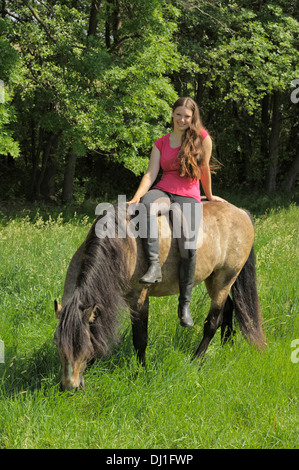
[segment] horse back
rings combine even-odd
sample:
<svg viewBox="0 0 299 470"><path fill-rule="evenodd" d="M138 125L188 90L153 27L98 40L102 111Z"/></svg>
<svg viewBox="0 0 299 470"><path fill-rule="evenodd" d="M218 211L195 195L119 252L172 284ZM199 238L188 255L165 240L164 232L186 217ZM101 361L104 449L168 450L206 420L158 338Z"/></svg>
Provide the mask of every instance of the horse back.
<svg viewBox="0 0 299 470"><path fill-rule="evenodd" d="M203 215L198 236L196 255L197 259L194 285L198 284L206 279L215 271L221 269L226 269L232 274L239 274L249 255L254 241L254 229L250 218L247 212L229 203L215 202L203 202ZM159 252L162 271L162 282L151 286L149 292L150 296L165 296L179 293L178 267L180 258L177 241L172 235L172 230L167 217L161 215L158 220L159 230ZM139 281L147 268L147 261L145 257L141 238L135 238L128 251L127 256L131 279L132 289L140 290L142 286Z"/></svg>

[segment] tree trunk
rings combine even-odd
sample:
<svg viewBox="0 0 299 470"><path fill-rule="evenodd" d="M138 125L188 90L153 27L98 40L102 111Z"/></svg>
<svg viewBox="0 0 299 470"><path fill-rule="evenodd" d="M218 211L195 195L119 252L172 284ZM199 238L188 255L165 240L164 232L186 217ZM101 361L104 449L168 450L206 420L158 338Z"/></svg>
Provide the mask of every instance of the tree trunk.
<svg viewBox="0 0 299 470"><path fill-rule="evenodd" d="M110 49L111 46L120 53L122 52L122 45L120 41L119 33L121 26L120 9L119 4L119 0L108 0L108 5L109 11L108 20L105 26L105 40L107 48ZM113 44L111 44L111 34L113 38Z"/></svg>
<svg viewBox="0 0 299 470"><path fill-rule="evenodd" d="M55 188L56 168L55 164L53 161L48 161L48 165L45 172L44 177L41 184L41 194L46 198L52 200L52 201L56 199L55 196ZM50 155L50 160L51 160L51 156Z"/></svg>
<svg viewBox="0 0 299 470"><path fill-rule="evenodd" d="M63 200L67 202L72 200L73 198L73 190L75 173L76 159L77 157L75 151L72 149L70 149L68 156L66 168L64 176L63 188L63 192L62 196Z"/></svg>
<svg viewBox="0 0 299 470"><path fill-rule="evenodd" d="M249 134L249 132L244 133L243 142L243 150L242 154L243 160L243 168L244 182L248 184L249 184L250 179L251 175L251 166L250 162L252 154L252 140Z"/></svg>
<svg viewBox="0 0 299 470"><path fill-rule="evenodd" d="M2 0L1 4L2 4L1 14L2 18L5 18L6 14L6 0Z"/></svg>
<svg viewBox="0 0 299 470"><path fill-rule="evenodd" d="M285 191L289 192L294 188L299 172L299 145L297 142L296 153L296 154L292 164L282 184L281 188Z"/></svg>
<svg viewBox="0 0 299 470"><path fill-rule="evenodd" d="M44 129L40 126L38 133L38 139L37 148L36 145L35 130L34 121L32 120L31 124L32 128L31 137L31 151L32 163L31 186L31 198L35 198L37 194L38 174L39 165L40 161L40 157L44 143L44 133L45 135Z"/></svg>
<svg viewBox="0 0 299 470"><path fill-rule="evenodd" d="M261 153L263 158L265 162L267 162L269 158L268 138L269 126L269 95L265 95L262 100L262 108L261 119L262 123L261 130Z"/></svg>
<svg viewBox="0 0 299 470"><path fill-rule="evenodd" d="M273 101L271 121L271 128L269 140L269 164L267 173L266 184L266 188L267 192L275 191L276 187L276 179L278 168L279 146L280 122L280 95L278 91L273 94Z"/></svg>
<svg viewBox="0 0 299 470"><path fill-rule="evenodd" d="M109 21L106 21L105 24L105 40L106 48L109 50L111 47L110 29Z"/></svg>
<svg viewBox="0 0 299 470"><path fill-rule="evenodd" d="M204 80L204 74L202 74L198 73L196 78L195 89L195 100L200 107L203 100L203 98L204 86L203 88Z"/></svg>
<svg viewBox="0 0 299 470"><path fill-rule="evenodd" d="M119 0L115 0L113 1L114 7L112 15L112 27L114 42L117 43L118 43L119 39L119 31L121 27L120 11L119 4Z"/></svg>
<svg viewBox="0 0 299 470"><path fill-rule="evenodd" d="M96 34L97 27L98 23L98 13L100 8L101 0L92 0L91 8L90 13L89 21L88 36L92 36L91 35L95 36Z"/></svg>
<svg viewBox="0 0 299 470"><path fill-rule="evenodd" d="M39 197L41 193L41 185L44 178L49 158L50 154L54 147L54 149L55 149L58 143L59 136L57 135L52 134L49 138L46 147L44 148L42 160L42 166L36 185L35 196Z"/></svg>

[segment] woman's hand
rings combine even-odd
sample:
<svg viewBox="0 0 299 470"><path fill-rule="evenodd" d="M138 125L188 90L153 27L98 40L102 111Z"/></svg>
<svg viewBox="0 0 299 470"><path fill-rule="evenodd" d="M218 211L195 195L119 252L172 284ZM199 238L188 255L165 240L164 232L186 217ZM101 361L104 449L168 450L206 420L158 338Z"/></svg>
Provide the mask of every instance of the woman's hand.
<svg viewBox="0 0 299 470"><path fill-rule="evenodd" d="M141 198L135 197L134 197L129 201L127 203L128 205L136 203L134 204L138 204L139 203Z"/></svg>
<svg viewBox="0 0 299 470"><path fill-rule="evenodd" d="M227 203L229 202L224 199L218 196L216 196L212 195L211 198L208 199L208 201L215 202L222 202Z"/></svg>

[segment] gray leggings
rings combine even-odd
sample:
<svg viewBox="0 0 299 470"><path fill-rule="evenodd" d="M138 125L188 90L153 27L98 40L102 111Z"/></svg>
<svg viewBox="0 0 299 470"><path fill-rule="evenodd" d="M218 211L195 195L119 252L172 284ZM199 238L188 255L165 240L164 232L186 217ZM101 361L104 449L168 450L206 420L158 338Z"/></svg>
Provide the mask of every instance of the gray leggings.
<svg viewBox="0 0 299 470"><path fill-rule="evenodd" d="M146 235L152 239L158 238L158 229L157 216L169 214L173 227L173 236L177 239L181 258L190 258L194 256L196 251L198 233L202 215L202 206L200 202L194 198L182 196L170 193L157 189L150 189L143 197L141 201L146 208L147 214L148 227L150 227L150 233Z"/></svg>

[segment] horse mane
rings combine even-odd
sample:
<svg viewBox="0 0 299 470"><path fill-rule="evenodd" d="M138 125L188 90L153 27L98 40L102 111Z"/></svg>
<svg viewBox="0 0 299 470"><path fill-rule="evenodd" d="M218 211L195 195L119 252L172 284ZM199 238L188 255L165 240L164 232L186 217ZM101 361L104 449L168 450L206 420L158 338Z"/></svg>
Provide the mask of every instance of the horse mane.
<svg viewBox="0 0 299 470"><path fill-rule="evenodd" d="M67 357L76 359L83 350L86 357L90 358L96 355L107 355L112 345L119 340L118 330L122 314L127 307L123 294L124 290L128 289L129 281L126 259L126 249L130 242L129 237L121 238L116 235L112 237L99 237L99 229L97 223L103 217L103 213L93 224L85 240L80 270L77 277L75 291L62 310L59 326L59 345L62 351ZM108 209L105 215L105 229L112 227L118 230L118 207L115 205ZM89 332L92 347L88 339L83 312L90 307L94 307L94 319L89 325Z"/></svg>

